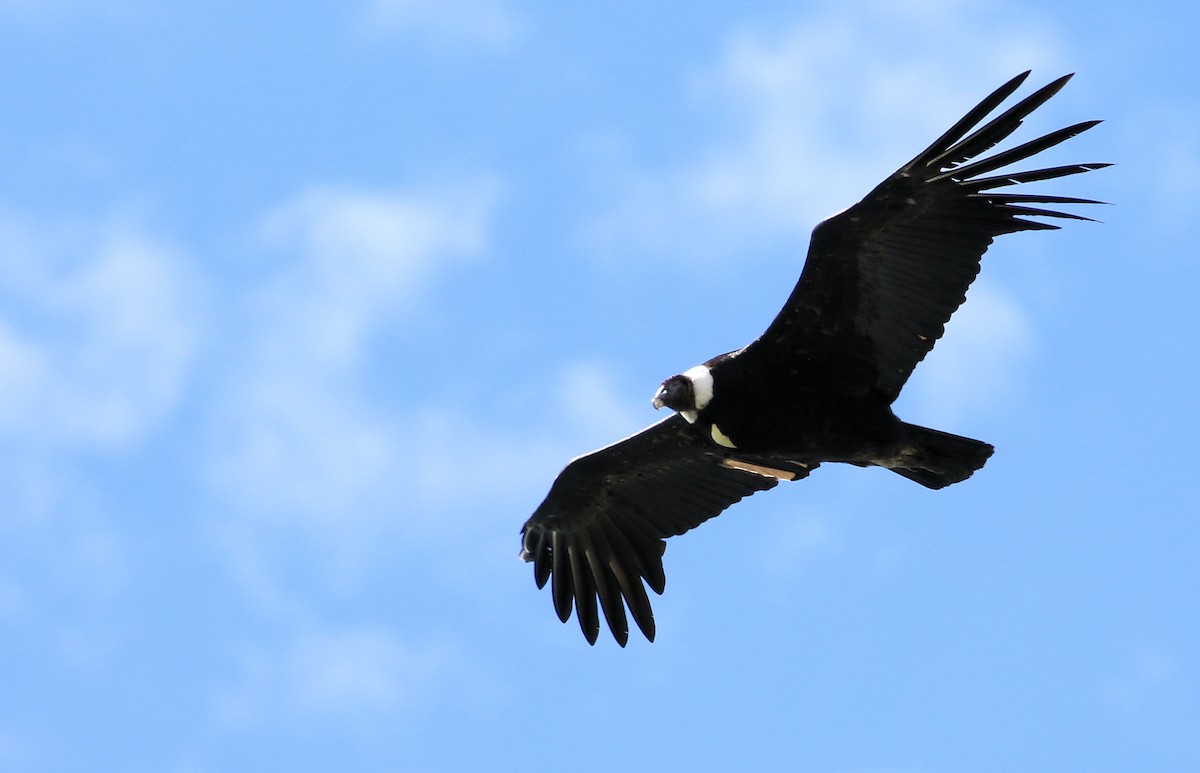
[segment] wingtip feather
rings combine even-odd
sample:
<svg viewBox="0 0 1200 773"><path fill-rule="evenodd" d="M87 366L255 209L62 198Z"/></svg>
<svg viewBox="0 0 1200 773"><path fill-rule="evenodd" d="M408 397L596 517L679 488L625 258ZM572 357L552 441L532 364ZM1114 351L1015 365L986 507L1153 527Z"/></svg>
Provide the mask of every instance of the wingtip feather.
<svg viewBox="0 0 1200 773"><path fill-rule="evenodd" d="M551 556L553 563L553 568L551 574L551 586L553 602L556 613L561 622L565 623L570 617L572 606L572 598L575 592L572 583L572 573L569 566L568 549L563 538L555 531L551 539Z"/></svg>

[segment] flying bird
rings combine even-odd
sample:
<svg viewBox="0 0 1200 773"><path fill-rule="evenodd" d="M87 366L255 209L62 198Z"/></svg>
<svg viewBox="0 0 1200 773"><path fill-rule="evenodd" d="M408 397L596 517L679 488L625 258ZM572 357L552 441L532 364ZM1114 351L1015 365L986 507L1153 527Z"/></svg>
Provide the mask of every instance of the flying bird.
<svg viewBox="0 0 1200 773"><path fill-rule="evenodd" d="M646 588L663 593L665 539L692 529L749 495L804 478L825 461L883 467L933 490L966 480L990 458L994 447L984 442L906 423L890 409L913 370L935 344L980 269L981 258L996 236L1020 231L1056 229L1060 226L1036 218L1090 220L1054 207L1100 203L1089 199L1004 191L1012 186L1068 176L1109 166L1098 162L1020 171L1002 170L1093 128L1099 121L1080 122L1004 151L980 157L1012 134L1027 116L1058 92L1072 76L1060 77L983 123L1029 76L1028 70L997 89L929 146L854 205L816 225L798 284L765 332L752 343L663 380L651 403L675 413L637 434L570 461L522 530L522 558L532 563L537 587L551 583L553 606L564 624L574 609L586 641L596 643L600 610L619 645L625 646L630 632L625 608L650 642L655 638L655 622Z"/></svg>

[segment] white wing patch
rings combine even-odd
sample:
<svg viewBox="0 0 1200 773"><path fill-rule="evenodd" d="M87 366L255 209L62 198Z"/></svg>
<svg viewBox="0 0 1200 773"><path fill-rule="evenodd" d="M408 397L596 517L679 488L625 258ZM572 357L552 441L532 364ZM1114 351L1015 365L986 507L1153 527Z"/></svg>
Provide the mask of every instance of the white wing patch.
<svg viewBox="0 0 1200 773"><path fill-rule="evenodd" d="M731 469L735 469L781 480L792 481L798 477L796 473L742 461L735 459L729 458L722 461L722 465Z"/></svg>
<svg viewBox="0 0 1200 773"><path fill-rule="evenodd" d="M715 423L711 425L710 434L715 443L733 450L736 446L730 438L722 432L718 426Z"/></svg>

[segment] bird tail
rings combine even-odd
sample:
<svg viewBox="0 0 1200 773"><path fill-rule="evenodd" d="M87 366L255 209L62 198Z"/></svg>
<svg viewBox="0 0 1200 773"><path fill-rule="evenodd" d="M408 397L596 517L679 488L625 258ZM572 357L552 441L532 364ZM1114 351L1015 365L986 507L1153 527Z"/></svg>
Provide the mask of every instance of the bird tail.
<svg viewBox="0 0 1200 773"><path fill-rule="evenodd" d="M984 442L911 424L904 424L908 439L906 451L899 464L890 468L894 472L931 489L940 489L966 479L983 466L994 450L993 446Z"/></svg>

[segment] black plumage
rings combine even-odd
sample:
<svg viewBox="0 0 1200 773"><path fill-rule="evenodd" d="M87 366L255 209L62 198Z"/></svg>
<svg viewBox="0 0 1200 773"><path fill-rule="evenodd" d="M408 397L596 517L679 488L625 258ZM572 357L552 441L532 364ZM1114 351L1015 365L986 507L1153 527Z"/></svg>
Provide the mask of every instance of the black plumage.
<svg viewBox="0 0 1200 773"><path fill-rule="evenodd" d="M1029 114L1061 89L1071 76L1060 77L980 126L1026 80L1028 71L996 90L927 148L852 207L820 223L814 230L803 272L781 311L758 340L663 382L653 402L678 412L634 436L571 461L522 530L523 558L533 563L538 588L551 580L554 608L565 623L573 606L586 639L596 642L600 611L622 647L628 639L627 608L647 639L655 638L654 620L645 586L661 595L665 582L662 560L665 538L686 532L750 494L805 477L823 461L882 466L934 490L964 480L983 465L993 450L987 443L901 422L890 407L913 370L937 342L979 270L981 257L996 236L1019 231L1056 229L1057 224L1029 218L1089 219L1053 207L1096 201L1062 196L996 192L1012 186L1096 170L1108 164L1078 164L1011 173L992 174L1092 128L1098 121L1081 122L985 158L978 158L1012 134Z"/></svg>

